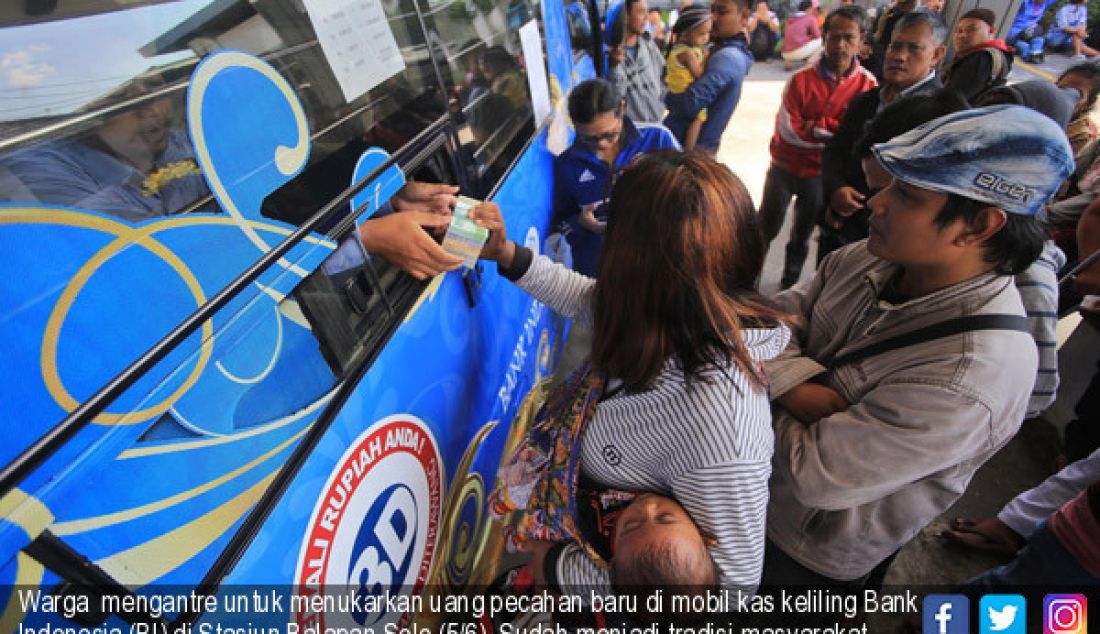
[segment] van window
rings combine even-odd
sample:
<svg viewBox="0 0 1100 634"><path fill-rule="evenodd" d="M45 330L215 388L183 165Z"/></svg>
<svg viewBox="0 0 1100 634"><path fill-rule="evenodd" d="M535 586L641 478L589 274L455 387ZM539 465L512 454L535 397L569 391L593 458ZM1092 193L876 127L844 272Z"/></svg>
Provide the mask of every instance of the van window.
<svg viewBox="0 0 1100 634"><path fill-rule="evenodd" d="M381 257L371 255L362 250L360 242L350 232L341 237L341 249L297 287L295 293L316 337L323 355L335 373L344 376L361 367L362 363L376 355L405 316L424 286ZM442 134L435 141L441 146L416 164L406 165L407 180L454 184L459 182L446 144L440 142L446 137ZM405 153L397 158L407 161L414 158Z"/></svg>
<svg viewBox="0 0 1100 634"><path fill-rule="evenodd" d="M489 193L533 132L533 119L530 95L518 30L531 20L540 18L538 3L527 0L486 0L471 2L444 2L428 0L424 5L426 23L431 41L439 43L438 51L444 60L443 80L465 124L458 133L469 172L468 177L474 196L483 197Z"/></svg>
<svg viewBox="0 0 1100 634"><path fill-rule="evenodd" d="M0 101L0 200L70 206L135 221L189 211L218 211L195 162L185 124L184 102L188 77L202 56L223 49L237 49L264 57L287 80L303 104L313 137L311 160L303 173L264 201L263 212L267 217L299 224L348 186L351 170L361 152L372 145L394 152L446 112L446 99L436 78L412 0L383 3L391 32L401 52L404 69L348 103L322 48L310 17L300 2L212 3L207 0L184 0L136 8L107 10L75 18L0 27L0 56L11 62Z"/></svg>

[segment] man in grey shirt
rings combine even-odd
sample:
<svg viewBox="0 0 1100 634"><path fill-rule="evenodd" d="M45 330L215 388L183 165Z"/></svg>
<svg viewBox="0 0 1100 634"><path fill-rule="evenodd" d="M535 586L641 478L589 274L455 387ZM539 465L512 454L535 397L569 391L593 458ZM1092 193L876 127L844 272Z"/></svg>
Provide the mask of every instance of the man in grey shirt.
<svg viewBox="0 0 1100 634"><path fill-rule="evenodd" d="M623 0L619 14L612 17L611 21L622 20L622 42L616 42L613 37L612 48L609 54L609 78L620 94L626 97L626 114L635 122L658 123L662 120L665 107L663 101L665 86L663 81L665 61L664 57L650 34L645 31L647 8L646 0Z"/></svg>

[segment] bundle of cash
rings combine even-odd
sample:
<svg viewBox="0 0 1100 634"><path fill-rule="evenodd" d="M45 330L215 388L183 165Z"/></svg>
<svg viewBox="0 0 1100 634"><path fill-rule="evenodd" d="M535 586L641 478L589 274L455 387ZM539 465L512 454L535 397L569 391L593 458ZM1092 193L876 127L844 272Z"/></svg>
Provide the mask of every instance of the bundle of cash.
<svg viewBox="0 0 1100 634"><path fill-rule="evenodd" d="M453 216L441 246L448 252L464 259L464 266L471 269L476 265L482 248L488 237L489 230L475 223L469 216L469 212L481 202L464 196L458 196L456 205L453 212Z"/></svg>

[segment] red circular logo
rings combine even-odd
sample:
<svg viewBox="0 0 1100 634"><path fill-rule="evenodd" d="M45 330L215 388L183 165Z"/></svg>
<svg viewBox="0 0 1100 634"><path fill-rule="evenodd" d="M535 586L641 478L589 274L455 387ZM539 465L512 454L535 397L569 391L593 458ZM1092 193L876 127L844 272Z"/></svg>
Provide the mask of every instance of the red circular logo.
<svg viewBox="0 0 1100 634"><path fill-rule="evenodd" d="M322 632L325 626L370 627L379 632L385 623L407 623L408 597L417 595L427 581L435 551L441 510L444 476L437 444L427 424L411 415L397 415L378 421L353 441L331 474L315 507L299 555L296 578L299 588L294 618L301 629L314 628Z"/></svg>

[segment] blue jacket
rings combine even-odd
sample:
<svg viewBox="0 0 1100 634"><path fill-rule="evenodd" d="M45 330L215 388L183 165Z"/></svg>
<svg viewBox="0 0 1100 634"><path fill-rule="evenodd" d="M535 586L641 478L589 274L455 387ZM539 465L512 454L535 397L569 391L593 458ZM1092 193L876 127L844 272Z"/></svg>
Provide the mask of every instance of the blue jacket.
<svg viewBox="0 0 1100 634"><path fill-rule="evenodd" d="M707 118L697 139L697 147L713 151L717 150L723 133L740 98L742 83L752 63L753 58L742 36L717 42L707 62L704 74L691 84L687 90L679 94L666 93L665 100L669 113L663 123L682 141L688 126L702 109L707 108Z"/></svg>
<svg viewBox="0 0 1100 634"><path fill-rule="evenodd" d="M597 218L606 219L605 205L614 183L612 168L584 145L575 142L556 158L554 166L554 226L559 227L572 248L574 270L594 278L603 242L603 234L589 231L579 224L578 216L583 206L600 202L601 208L596 211ZM635 124L625 115L623 119L624 145L615 160L614 171L616 176L637 154L666 149L680 149L680 145L666 128L658 124Z"/></svg>

